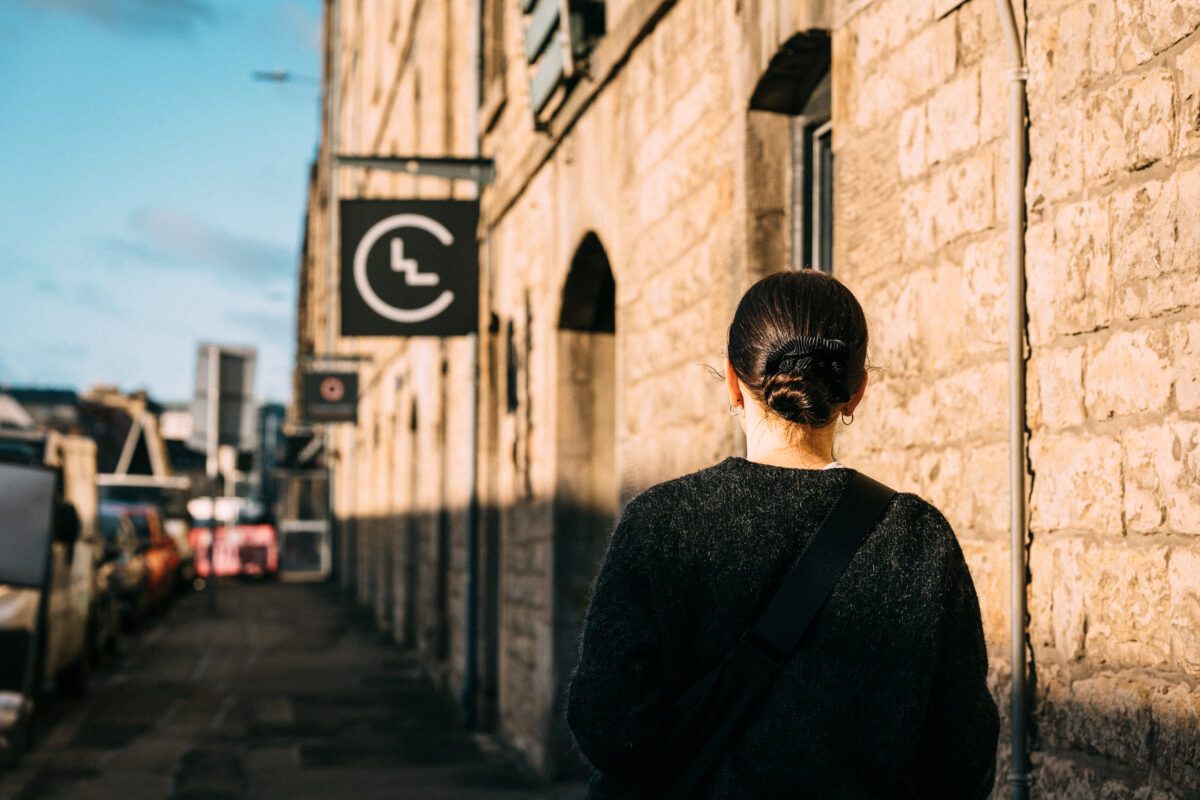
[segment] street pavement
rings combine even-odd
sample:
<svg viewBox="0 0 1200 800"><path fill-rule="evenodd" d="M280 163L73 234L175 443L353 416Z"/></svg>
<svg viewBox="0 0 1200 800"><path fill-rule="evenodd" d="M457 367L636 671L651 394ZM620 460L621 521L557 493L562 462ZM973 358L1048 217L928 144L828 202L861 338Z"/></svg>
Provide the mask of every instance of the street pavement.
<svg viewBox="0 0 1200 800"><path fill-rule="evenodd" d="M584 795L580 784L548 786L533 783L506 752L485 737L473 736L457 725L454 705L423 678L415 659L382 640L366 621L335 601L329 587L272 583L221 584L216 615L208 615L204 595L189 595L127 645L115 663L99 671L85 700L52 699L43 710L35 746L17 768L0 772L0 800L63 798L74 800L306 800L313 798L448 800L578 800Z"/></svg>

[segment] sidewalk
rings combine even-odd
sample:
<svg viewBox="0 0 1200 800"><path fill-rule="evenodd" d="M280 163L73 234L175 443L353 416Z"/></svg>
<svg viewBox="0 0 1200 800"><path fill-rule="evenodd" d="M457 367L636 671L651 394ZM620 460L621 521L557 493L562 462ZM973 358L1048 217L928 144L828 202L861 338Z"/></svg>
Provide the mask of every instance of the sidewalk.
<svg viewBox="0 0 1200 800"><path fill-rule="evenodd" d="M19 769L0 773L0 800L67 798L74 800L281 800L389 798L423 800L579 800L582 786L539 787L529 783L505 756L457 726L454 705L422 679L415 663L334 602L327 587L239 583L220 586L220 616L208 617L203 596L188 596L130 646L117 665L98 677L85 701L55 700L45 709L49 727Z"/></svg>

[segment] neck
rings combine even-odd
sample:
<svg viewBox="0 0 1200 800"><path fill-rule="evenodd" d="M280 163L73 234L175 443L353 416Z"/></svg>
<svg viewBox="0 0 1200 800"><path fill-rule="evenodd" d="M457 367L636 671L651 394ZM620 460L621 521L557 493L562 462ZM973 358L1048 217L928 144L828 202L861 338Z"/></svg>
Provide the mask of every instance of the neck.
<svg viewBox="0 0 1200 800"><path fill-rule="evenodd" d="M755 419L748 415L746 421L747 459L760 464L793 468L820 469L832 462L833 425L822 428L810 428L802 426L794 426L772 419L760 417Z"/></svg>

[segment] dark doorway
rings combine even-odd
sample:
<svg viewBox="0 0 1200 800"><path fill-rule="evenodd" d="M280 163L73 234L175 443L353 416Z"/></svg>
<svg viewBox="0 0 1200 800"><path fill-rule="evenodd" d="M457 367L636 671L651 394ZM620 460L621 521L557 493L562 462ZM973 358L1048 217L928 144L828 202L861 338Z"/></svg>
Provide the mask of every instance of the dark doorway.
<svg viewBox="0 0 1200 800"><path fill-rule="evenodd" d="M493 399L483 407L484 419L481 434L485 462L491 467L482 471L480 491L484 501L481 506L480 590L479 609L478 695L476 699L476 728L487 731L496 730L499 720L501 565L502 517L500 510L500 493L497 477L501 446L500 432L502 400L510 412L515 404L506 400L510 390L508 383L515 383L515 379L508 377L507 359L511 356L511 320L506 327L501 325L499 317L493 313L489 327L488 348L487 395ZM509 330L508 343L500 334L505 329Z"/></svg>
<svg viewBox="0 0 1200 800"><path fill-rule="evenodd" d="M419 505L419 471L416 466L419 462L418 423L418 411L415 399L411 407L409 423L409 509L405 534L402 641L406 646L416 649L419 645L418 615L420 592L420 564L421 550L420 545L421 527L417 509Z"/></svg>
<svg viewBox="0 0 1200 800"><path fill-rule="evenodd" d="M557 339L556 485L554 506L553 585L553 620L555 703L549 767L555 778L582 773L583 765L571 749L571 740L564 724L566 691L578 654L578 639L591 591L613 525L618 491L615 454L616 414L615 283L605 250L595 234L589 234L578 248L565 283Z"/></svg>
<svg viewBox="0 0 1200 800"><path fill-rule="evenodd" d="M448 453L450 444L450 402L451 392L448 379L449 365L443 354L441 369L441 396L439 426L440 477L438 490L440 497L436 520L436 593L434 645L437 660L444 663L450 658L450 577L451 521L448 489L450 478Z"/></svg>

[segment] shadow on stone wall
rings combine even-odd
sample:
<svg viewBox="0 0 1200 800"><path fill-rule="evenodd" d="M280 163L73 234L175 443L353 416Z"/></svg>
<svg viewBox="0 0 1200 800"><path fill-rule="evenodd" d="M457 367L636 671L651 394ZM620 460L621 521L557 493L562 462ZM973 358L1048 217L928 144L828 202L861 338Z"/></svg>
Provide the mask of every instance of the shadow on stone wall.
<svg viewBox="0 0 1200 800"><path fill-rule="evenodd" d="M468 558L466 543L467 510L433 511L402 515L342 519L335 528L334 550L341 562L334 571L343 596L371 612L377 626L398 645L416 653L430 679L462 702L462 717L480 730L498 733L512 745L540 777L554 779L585 777L587 771L565 724L566 691L578 658L579 638L592 587L612 531L613 515L561 500L507 508L485 507L478 511L478 549L473 558L476 577L474 684L465 698Z"/></svg>
<svg viewBox="0 0 1200 800"><path fill-rule="evenodd" d="M498 733L542 779L572 778L585 772L565 723L566 690L577 659L581 626L613 523L611 515L561 501L523 504L514 508L485 507L479 510L475 665L476 680L467 715L478 729ZM1074 679L1056 667L1040 666L1033 673L1037 702L1031 721L1034 797L1121 800L1194 800L1200 797L1200 691L1181 679L1171 680L1141 672L1094 674ZM355 562L339 572L370 583L365 592L344 584L345 595L374 610L381 605L375 593L386 587L392 594L389 636L400 645L418 652L429 675L454 697L461 697L465 672L466 509L401 516L357 519L338 526L337 552L358 554ZM994 799L1009 797L1010 673L1005 653L993 653L990 681L1002 720ZM383 581L378 565L390 564L392 581Z"/></svg>
<svg viewBox="0 0 1200 800"><path fill-rule="evenodd" d="M1031 735L1033 796L1050 800L1194 800L1200 796L1200 692L1181 679L1169 680L1140 671L1089 675L1071 681L1055 667L1042 667L1035 676L1037 702L1031 718ZM1010 669L1006 661L994 660L990 682L1003 719L993 800L1009 797L1010 742Z"/></svg>

